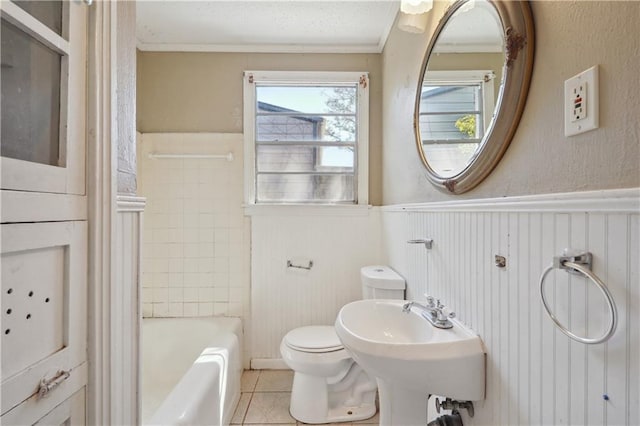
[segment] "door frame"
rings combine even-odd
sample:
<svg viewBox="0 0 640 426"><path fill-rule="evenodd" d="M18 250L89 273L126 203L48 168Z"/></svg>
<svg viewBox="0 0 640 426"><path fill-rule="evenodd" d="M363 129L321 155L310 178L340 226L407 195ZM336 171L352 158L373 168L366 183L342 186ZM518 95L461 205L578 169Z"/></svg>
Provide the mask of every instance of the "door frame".
<svg viewBox="0 0 640 426"><path fill-rule="evenodd" d="M117 32L117 3L110 1L99 1L91 5L89 15L88 48L88 103L87 113L88 147L87 169L88 215L89 219L88 272L89 291L88 300L88 358L89 362L87 404L87 425L111 424L112 403L110 356L112 346L118 343L112 341L111 327L113 311L111 304L112 278L115 267L113 260L114 254L117 175L117 148L115 115L116 111L117 57L115 53Z"/></svg>

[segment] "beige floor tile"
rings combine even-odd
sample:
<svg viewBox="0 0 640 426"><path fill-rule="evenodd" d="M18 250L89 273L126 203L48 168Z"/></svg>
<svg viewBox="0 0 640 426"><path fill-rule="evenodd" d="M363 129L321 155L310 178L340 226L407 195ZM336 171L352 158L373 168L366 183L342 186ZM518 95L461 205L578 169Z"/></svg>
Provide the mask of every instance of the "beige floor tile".
<svg viewBox="0 0 640 426"><path fill-rule="evenodd" d="M244 424L295 424L296 420L289 414L290 392L257 392L253 394L247 413L245 417Z"/></svg>
<svg viewBox="0 0 640 426"><path fill-rule="evenodd" d="M241 392L253 392L254 390L260 374L260 370L244 370L241 377Z"/></svg>
<svg viewBox="0 0 640 426"><path fill-rule="evenodd" d="M293 371L289 370L261 370L255 389L256 392L287 392L291 391L293 379Z"/></svg>
<svg viewBox="0 0 640 426"><path fill-rule="evenodd" d="M231 424L242 424L248 408L251 399L252 393L241 393L241 395L235 411L233 416L231 420Z"/></svg>

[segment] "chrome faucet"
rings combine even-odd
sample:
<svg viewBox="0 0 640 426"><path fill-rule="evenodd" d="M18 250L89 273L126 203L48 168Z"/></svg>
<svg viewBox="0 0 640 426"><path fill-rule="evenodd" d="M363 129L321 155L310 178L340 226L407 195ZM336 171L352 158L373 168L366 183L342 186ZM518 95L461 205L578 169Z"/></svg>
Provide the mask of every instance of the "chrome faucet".
<svg viewBox="0 0 640 426"><path fill-rule="evenodd" d="M438 328L448 329L454 327L449 318L455 318L455 313L451 312L447 313L445 310L445 306L441 304L440 299L434 302L434 298L428 295L427 300L427 305L423 305L417 302L409 302L403 305L402 311L405 313L409 313L414 306L420 308L422 311L421 316L430 322L434 326Z"/></svg>

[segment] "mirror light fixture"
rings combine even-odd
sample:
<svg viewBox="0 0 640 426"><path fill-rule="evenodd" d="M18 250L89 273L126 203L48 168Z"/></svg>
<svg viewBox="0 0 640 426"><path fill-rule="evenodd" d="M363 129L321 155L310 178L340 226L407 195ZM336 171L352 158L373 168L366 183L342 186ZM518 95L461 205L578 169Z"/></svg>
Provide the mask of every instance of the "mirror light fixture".
<svg viewBox="0 0 640 426"><path fill-rule="evenodd" d="M414 34L419 34L424 32L426 28L427 24L427 14L412 14L400 13L397 25L400 30L406 32Z"/></svg>
<svg viewBox="0 0 640 426"><path fill-rule="evenodd" d="M433 8L433 0L401 0L401 5L400 9L402 13L414 15L417 15L425 13L429 11Z"/></svg>
<svg viewBox="0 0 640 426"><path fill-rule="evenodd" d="M425 14L433 8L433 0L401 0L400 10L400 14L397 26L401 31L417 34L422 33L425 31L427 23L427 19Z"/></svg>

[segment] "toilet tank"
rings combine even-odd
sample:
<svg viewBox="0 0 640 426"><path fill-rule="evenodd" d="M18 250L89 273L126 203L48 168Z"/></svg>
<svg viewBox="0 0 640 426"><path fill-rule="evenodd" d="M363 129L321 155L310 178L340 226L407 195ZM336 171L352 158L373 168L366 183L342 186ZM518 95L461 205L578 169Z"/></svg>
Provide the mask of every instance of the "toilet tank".
<svg viewBox="0 0 640 426"><path fill-rule="evenodd" d="M405 279L388 266L376 265L371 266L366 266L361 268L361 276L363 299L397 299L404 300Z"/></svg>

